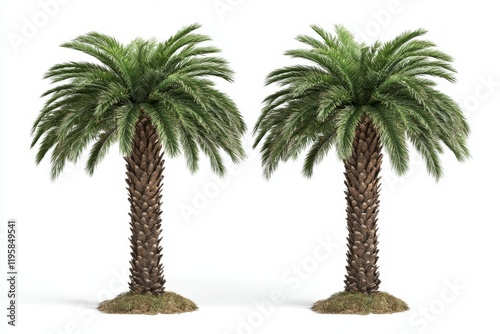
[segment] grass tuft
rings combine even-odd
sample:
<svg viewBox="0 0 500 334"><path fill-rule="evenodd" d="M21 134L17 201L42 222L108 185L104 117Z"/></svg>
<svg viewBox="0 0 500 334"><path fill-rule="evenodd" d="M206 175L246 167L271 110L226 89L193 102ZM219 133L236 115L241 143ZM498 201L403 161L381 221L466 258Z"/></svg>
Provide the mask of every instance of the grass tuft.
<svg viewBox="0 0 500 334"><path fill-rule="evenodd" d="M164 292L156 296L150 293L142 294L128 292L118 295L115 299L103 301L97 308L102 312L112 314L146 314L150 315L161 314L174 314L194 311L198 309L195 303L190 300L172 292Z"/></svg>
<svg viewBox="0 0 500 334"><path fill-rule="evenodd" d="M333 295L327 299L318 301L312 306L312 310L318 313L327 314L354 314L365 315L373 313L374 314L388 314L405 311L409 309L408 305L403 301L385 292L376 292L371 294L355 293L347 292L343 291Z"/></svg>

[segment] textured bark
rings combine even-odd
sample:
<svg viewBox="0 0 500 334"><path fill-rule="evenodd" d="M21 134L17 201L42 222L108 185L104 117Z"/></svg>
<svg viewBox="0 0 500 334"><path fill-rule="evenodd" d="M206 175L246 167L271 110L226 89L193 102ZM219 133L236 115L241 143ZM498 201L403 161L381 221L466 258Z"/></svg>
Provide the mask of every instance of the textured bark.
<svg viewBox="0 0 500 334"><path fill-rule="evenodd" d="M378 258L377 237L377 220L379 201L379 173L381 169L382 157L380 139L370 119L366 116L358 126L355 137L352 156L344 161L345 169L345 178L347 207L348 247L345 286L345 290L351 292L371 293L377 291L380 283L377 262Z"/></svg>
<svg viewBox="0 0 500 334"><path fill-rule="evenodd" d="M163 292L165 283L162 264L160 263L162 247L159 246L161 229L161 195L164 164L162 149L158 136L149 118L143 116L136 125L131 157L125 158L127 166L127 181L131 210L130 214L131 220L130 224L132 235L130 239L132 251L129 289L137 293L145 293L150 292L156 295Z"/></svg>

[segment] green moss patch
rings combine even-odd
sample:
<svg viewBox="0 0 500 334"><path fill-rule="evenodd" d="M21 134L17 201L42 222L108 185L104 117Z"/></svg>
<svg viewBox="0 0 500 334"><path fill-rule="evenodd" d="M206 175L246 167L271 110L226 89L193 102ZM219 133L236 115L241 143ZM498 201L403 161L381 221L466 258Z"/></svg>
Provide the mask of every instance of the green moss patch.
<svg viewBox="0 0 500 334"><path fill-rule="evenodd" d="M113 314L147 314L151 315L160 314L174 314L194 311L198 309L195 303L190 300L172 292L164 292L156 296L150 293L142 294L129 292L122 294L111 300L104 301L97 307L101 312Z"/></svg>
<svg viewBox="0 0 500 334"><path fill-rule="evenodd" d="M374 314L387 314L405 311L409 309L408 305L403 301L385 292L376 292L371 294L355 293L347 292L343 291L333 295L327 299L318 301L312 306L312 310L318 313L329 314L354 314L365 315L373 313Z"/></svg>

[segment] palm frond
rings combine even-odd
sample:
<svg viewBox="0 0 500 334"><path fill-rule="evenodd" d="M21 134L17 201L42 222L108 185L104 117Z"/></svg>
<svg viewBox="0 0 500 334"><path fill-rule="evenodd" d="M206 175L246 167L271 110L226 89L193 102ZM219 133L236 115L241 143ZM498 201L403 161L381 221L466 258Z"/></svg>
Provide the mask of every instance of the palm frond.
<svg viewBox="0 0 500 334"><path fill-rule="evenodd" d="M400 176L407 172L409 165L409 151L406 140L405 128L402 123L402 119L394 111L379 107L369 107L367 113L379 134L383 145L388 151L391 164L394 169Z"/></svg>

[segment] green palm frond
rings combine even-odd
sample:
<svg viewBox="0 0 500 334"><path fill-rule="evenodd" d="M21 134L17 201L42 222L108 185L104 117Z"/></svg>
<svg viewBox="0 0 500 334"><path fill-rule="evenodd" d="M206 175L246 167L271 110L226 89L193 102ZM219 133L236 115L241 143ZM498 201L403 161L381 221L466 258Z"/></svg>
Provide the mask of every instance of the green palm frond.
<svg viewBox="0 0 500 334"><path fill-rule="evenodd" d="M255 136L254 148L260 144L265 177L269 177L281 161L297 157L301 151L306 150L303 172L305 176L311 176L315 165L324 158L330 149L335 148L340 159L345 160L351 156L354 139L357 127L366 115L371 120L389 157L392 166L397 173L404 174L409 168L409 144L413 145L425 160L428 172L438 180L444 173L438 156L443 152L443 145L449 148L460 162L469 157L466 141L470 131L468 124L458 105L448 96L436 90L436 78L455 83L455 70L451 64L453 58L437 49L435 43L421 39L427 32L422 29L404 32L392 40L384 43L378 41L369 46L355 41L354 37L345 27L336 25L333 34L318 26L311 26L316 36L299 35L296 39L308 48L287 50L284 54L310 63L277 68L267 76L266 84L280 86L279 90L264 99L264 105L253 131Z"/></svg>
<svg viewBox="0 0 500 334"><path fill-rule="evenodd" d="M32 147L40 143L35 161L39 163L51 151L52 172L51 176L56 179L68 161L77 161L90 145L86 169L91 175L113 143L118 142L121 153L125 156L130 156L136 124L141 117L149 116L167 154L173 158L183 151L190 171L197 171L200 150L209 158L214 172L221 175L225 172L222 156L222 152L226 153L234 163L245 157L241 142L246 126L234 102L226 95L215 88L214 78L220 78L229 82L233 81L233 73L226 60L218 56L220 49L206 44L211 38L195 32L201 25L193 24L180 30L166 41L146 40L138 37L125 46L113 37L95 32L80 36L61 46L85 53L93 57L95 61L67 62L52 66L44 76L54 85L42 95L46 101L32 127Z"/></svg>

